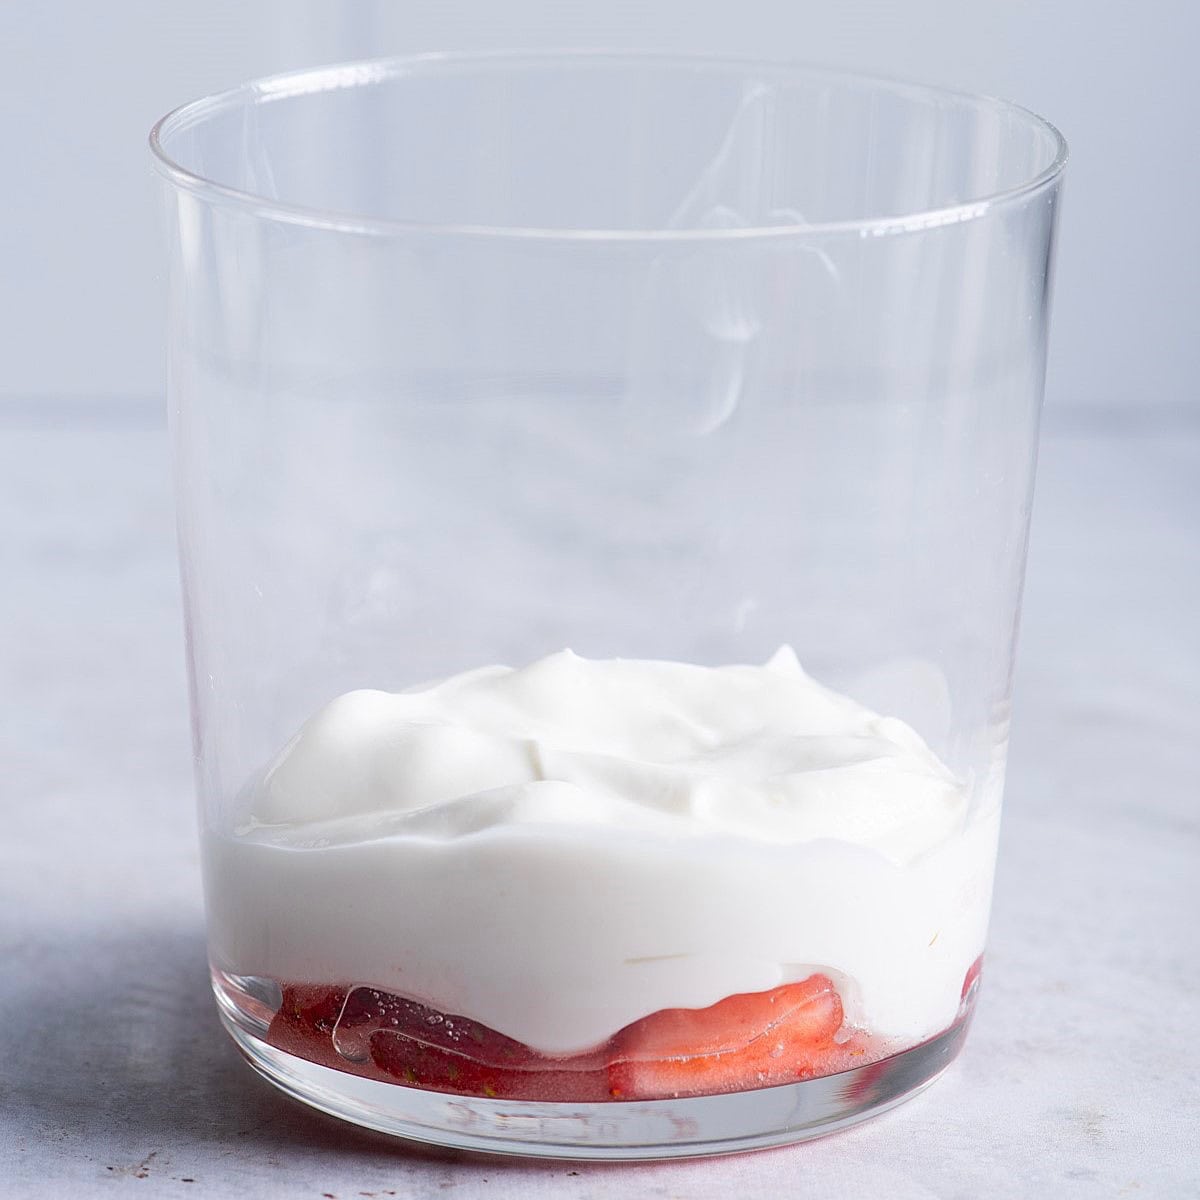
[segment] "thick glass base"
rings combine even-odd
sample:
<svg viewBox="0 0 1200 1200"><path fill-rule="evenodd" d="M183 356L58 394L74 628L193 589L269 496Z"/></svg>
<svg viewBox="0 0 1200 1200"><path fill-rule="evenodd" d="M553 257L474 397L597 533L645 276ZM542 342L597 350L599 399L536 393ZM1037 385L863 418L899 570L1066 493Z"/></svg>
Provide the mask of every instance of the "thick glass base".
<svg viewBox="0 0 1200 1200"><path fill-rule="evenodd" d="M250 1065L284 1092L324 1112L376 1131L434 1144L484 1152L559 1159L630 1160L678 1158L729 1153L799 1142L849 1127L900 1104L932 1083L956 1056L965 1038L977 988L970 987L958 1019L947 1030L926 1042L879 1061L841 1073L785 1085L719 1095L667 1100L590 1103L556 1103L464 1097L373 1080L321 1066L273 1047L264 1040L273 997L255 995L259 983L214 972L214 988L224 1024Z"/></svg>

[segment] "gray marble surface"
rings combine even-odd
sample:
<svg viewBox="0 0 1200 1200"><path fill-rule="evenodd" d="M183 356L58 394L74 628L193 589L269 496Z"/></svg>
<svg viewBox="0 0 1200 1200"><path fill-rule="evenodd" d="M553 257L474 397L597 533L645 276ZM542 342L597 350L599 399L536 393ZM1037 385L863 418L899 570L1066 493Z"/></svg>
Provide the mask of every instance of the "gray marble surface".
<svg viewBox="0 0 1200 1200"><path fill-rule="evenodd" d="M975 1027L962 1057L931 1091L874 1123L803 1146L717 1160L645 1166L518 1163L391 1143L302 1109L250 1074L219 1029L207 986L191 789L185 682L164 434L153 410L138 405L41 403L0 407L0 948L0 1194L25 1197L101 1196L478 1197L891 1197L1200 1197L1200 933L1200 799L1195 758L1200 726L1200 418L1084 413L1047 421L1029 575L1006 815L987 976Z"/></svg>

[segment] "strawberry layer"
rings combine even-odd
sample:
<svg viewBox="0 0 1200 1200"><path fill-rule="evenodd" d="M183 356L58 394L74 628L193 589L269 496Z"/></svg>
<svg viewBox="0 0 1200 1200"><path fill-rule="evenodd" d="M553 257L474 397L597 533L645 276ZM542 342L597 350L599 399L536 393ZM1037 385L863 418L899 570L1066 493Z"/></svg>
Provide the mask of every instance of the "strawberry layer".
<svg viewBox="0 0 1200 1200"><path fill-rule="evenodd" d="M321 1065L380 1081L469 1096L559 1102L642 1100L724 1093L789 1083L834 1074L873 1062L902 1048L889 1040L846 1029L841 998L830 978L817 973L800 982L760 992L734 995L704 1009L665 1009L632 1022L603 1044L583 1054L550 1057L467 1018L439 1012L408 999L372 988L283 984L283 1000L266 1036L272 1046ZM976 962L962 984L964 1003L980 972Z"/></svg>

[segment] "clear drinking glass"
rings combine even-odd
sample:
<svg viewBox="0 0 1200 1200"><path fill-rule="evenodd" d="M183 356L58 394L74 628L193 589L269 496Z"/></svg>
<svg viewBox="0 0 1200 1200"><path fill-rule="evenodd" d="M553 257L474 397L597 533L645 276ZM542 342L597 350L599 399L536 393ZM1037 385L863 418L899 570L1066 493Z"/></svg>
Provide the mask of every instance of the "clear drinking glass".
<svg viewBox="0 0 1200 1200"><path fill-rule="evenodd" d="M1065 145L1051 125L996 100L780 65L603 53L399 58L270 78L178 109L151 136L170 215L169 389L213 984L226 1027L253 1066L293 1096L360 1124L433 1142L522 1154L630 1158L709 1153L794 1141L864 1119L925 1087L957 1053L973 1008L990 899L1045 354L1052 248Z"/></svg>

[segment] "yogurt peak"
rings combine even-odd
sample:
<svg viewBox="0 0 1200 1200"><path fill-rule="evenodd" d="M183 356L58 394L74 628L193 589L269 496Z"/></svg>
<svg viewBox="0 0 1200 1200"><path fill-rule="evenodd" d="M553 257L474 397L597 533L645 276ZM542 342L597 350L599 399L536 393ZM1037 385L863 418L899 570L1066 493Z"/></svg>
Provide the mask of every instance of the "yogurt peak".
<svg viewBox="0 0 1200 1200"><path fill-rule="evenodd" d="M394 694L363 689L338 697L310 720L270 768L253 802L253 826L320 826L322 836L363 840L386 836L465 837L498 827L565 823L685 834L713 834L786 844L832 838L873 848L897 863L908 862L963 827L964 790L912 730L818 684L804 672L790 647L781 648L764 667L736 666L709 668L674 662L584 659L565 649L522 669L483 667L416 691Z"/></svg>

